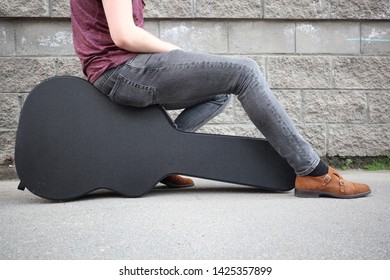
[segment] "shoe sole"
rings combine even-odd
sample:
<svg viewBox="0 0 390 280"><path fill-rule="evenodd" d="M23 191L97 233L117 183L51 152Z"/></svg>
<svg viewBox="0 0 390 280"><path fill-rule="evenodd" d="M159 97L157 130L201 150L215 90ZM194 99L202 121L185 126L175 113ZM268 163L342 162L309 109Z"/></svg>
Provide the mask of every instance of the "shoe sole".
<svg viewBox="0 0 390 280"><path fill-rule="evenodd" d="M195 186L195 184L179 185L168 183L167 183L159 182L165 186L160 186L160 188L187 188Z"/></svg>
<svg viewBox="0 0 390 280"><path fill-rule="evenodd" d="M306 198L310 198L329 197L345 199L350 199L362 197L366 196L372 192L370 191L363 193L352 195L343 195L335 194L327 192L311 191L295 189L295 196L297 197Z"/></svg>

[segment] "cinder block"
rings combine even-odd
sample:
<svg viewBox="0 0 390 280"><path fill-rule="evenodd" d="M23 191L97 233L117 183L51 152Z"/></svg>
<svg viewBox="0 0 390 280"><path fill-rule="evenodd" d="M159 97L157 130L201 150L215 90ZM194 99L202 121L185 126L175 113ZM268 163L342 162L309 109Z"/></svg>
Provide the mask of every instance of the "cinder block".
<svg viewBox="0 0 390 280"><path fill-rule="evenodd" d="M278 91L274 91L275 96L276 96L294 123L297 124L301 122L301 118L302 96L302 92L299 90L276 90Z"/></svg>
<svg viewBox="0 0 390 280"><path fill-rule="evenodd" d="M326 148L327 130L326 125L322 124L310 125L311 124L307 125L298 125L297 128L304 138L306 140L311 144L313 148L319 156L325 156L327 152Z"/></svg>
<svg viewBox="0 0 390 280"><path fill-rule="evenodd" d="M367 107L366 96L364 92L356 91L308 91L304 93L303 103L304 119L304 123L366 123Z"/></svg>
<svg viewBox="0 0 390 280"><path fill-rule="evenodd" d="M362 22L362 37L361 35L362 52L364 54L385 54L390 55L390 22L372 22L366 23Z"/></svg>
<svg viewBox="0 0 390 280"><path fill-rule="evenodd" d="M335 59L334 74L334 80L336 88L361 89L390 89L390 57L383 56L379 57L339 57Z"/></svg>
<svg viewBox="0 0 390 280"><path fill-rule="evenodd" d="M19 55L70 55L74 54L73 39L70 22L68 20L64 21L32 21L28 20L16 24L16 53Z"/></svg>
<svg viewBox="0 0 390 280"><path fill-rule="evenodd" d="M20 102L19 98L17 94L5 94L1 93L0 96L0 128L3 129L16 129L18 122L20 111Z"/></svg>
<svg viewBox="0 0 390 280"><path fill-rule="evenodd" d="M264 0L265 9L264 16L266 18L291 19L320 19L329 18L329 0Z"/></svg>
<svg viewBox="0 0 390 280"><path fill-rule="evenodd" d="M43 80L47 78L51 77L55 75L55 68L54 59L50 58L0 58L0 76L1 74L0 92L5 92L9 93L18 92L29 92L36 85Z"/></svg>
<svg viewBox="0 0 390 280"><path fill-rule="evenodd" d="M360 35L360 24L356 22L306 22L302 23L298 23L296 29L296 53L318 53L341 54L360 54L360 41L357 39Z"/></svg>
<svg viewBox="0 0 390 280"><path fill-rule="evenodd" d="M17 175L15 166L8 163L10 165L1 165L0 163L0 180L13 180L18 179L18 175Z"/></svg>
<svg viewBox="0 0 390 280"><path fill-rule="evenodd" d="M262 18L263 13L262 8L262 1L256 0L247 0L243 3L242 1L232 0L223 0L225 1L217 0L197 0L196 3L195 16L198 18L258 18Z"/></svg>
<svg viewBox="0 0 390 280"><path fill-rule="evenodd" d="M49 17L49 0L2 0L0 7L0 17Z"/></svg>
<svg viewBox="0 0 390 280"><path fill-rule="evenodd" d="M193 18L193 1L185 0L159 0L157 1L145 1L146 6L145 7L145 18Z"/></svg>
<svg viewBox="0 0 390 280"><path fill-rule="evenodd" d="M330 0L331 6L331 17L337 19L390 19L390 1L386 0Z"/></svg>
<svg viewBox="0 0 390 280"><path fill-rule="evenodd" d="M86 78L84 74L82 73L80 61L77 57L60 57L56 59L57 69L57 75L69 75L78 77L82 78Z"/></svg>
<svg viewBox="0 0 390 280"><path fill-rule="evenodd" d="M159 31L159 22L154 20L146 20L144 24L145 25L144 28L146 30L150 33L157 37L159 37L160 36Z"/></svg>
<svg viewBox="0 0 390 280"><path fill-rule="evenodd" d="M228 24L223 22L217 22L209 23L211 22L188 21L183 22L169 21L164 21L160 23L160 35L162 39L177 45L188 51L195 51L215 53L228 53Z"/></svg>
<svg viewBox="0 0 390 280"><path fill-rule="evenodd" d="M16 137L16 132L15 130L12 130L8 131L0 131L0 165L6 164L10 164L8 162L9 157L14 158L15 141Z"/></svg>
<svg viewBox="0 0 390 280"><path fill-rule="evenodd" d="M369 156L390 155L390 127L387 125L329 125L328 144L328 156Z"/></svg>
<svg viewBox="0 0 390 280"><path fill-rule="evenodd" d="M70 0L50 0L51 2L51 16L54 17L69 18L70 16Z"/></svg>
<svg viewBox="0 0 390 280"><path fill-rule="evenodd" d="M330 57L321 57L317 56L313 57L303 56L277 56L275 57L269 57L267 65L268 71L268 80L272 88L278 88L282 89L285 88L296 89L319 88L330 88L331 68Z"/></svg>
<svg viewBox="0 0 390 280"><path fill-rule="evenodd" d="M369 115L369 122L372 123L376 123L389 124L390 122L390 90L386 90L382 91L376 91L368 93Z"/></svg>
<svg viewBox="0 0 390 280"><path fill-rule="evenodd" d="M15 53L15 47L14 30L14 26L13 22L8 21L4 20L0 20L0 55L3 56L7 56L14 55Z"/></svg>
<svg viewBox="0 0 390 280"><path fill-rule="evenodd" d="M241 21L243 22L230 22L229 39L229 49L230 53L246 53L250 54L265 53L294 53L295 49L295 43L294 34L295 24L293 23L277 22Z"/></svg>

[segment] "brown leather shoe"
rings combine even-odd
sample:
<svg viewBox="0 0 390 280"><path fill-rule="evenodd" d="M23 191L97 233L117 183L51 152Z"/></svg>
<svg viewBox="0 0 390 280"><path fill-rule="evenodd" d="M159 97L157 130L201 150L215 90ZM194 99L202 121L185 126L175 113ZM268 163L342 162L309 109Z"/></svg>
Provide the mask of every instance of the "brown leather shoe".
<svg viewBox="0 0 390 280"><path fill-rule="evenodd" d="M356 198L368 195L371 191L368 185L359 183L350 182L346 180L335 170L330 166L327 175L315 177L307 176L297 176L295 184L295 196L300 197L316 197L325 196L339 198Z"/></svg>
<svg viewBox="0 0 390 280"><path fill-rule="evenodd" d="M178 175L169 175L160 182L162 183L169 187L177 188L181 188L190 187L194 186L194 183L192 179L183 177Z"/></svg>

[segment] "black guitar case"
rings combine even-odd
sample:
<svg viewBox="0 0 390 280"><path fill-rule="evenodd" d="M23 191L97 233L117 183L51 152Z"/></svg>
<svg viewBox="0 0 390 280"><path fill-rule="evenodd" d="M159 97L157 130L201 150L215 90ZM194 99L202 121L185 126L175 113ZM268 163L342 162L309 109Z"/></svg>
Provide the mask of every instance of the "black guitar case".
<svg viewBox="0 0 390 280"><path fill-rule="evenodd" d="M163 108L156 106L145 108L137 108L119 105L112 102L87 81L74 77L56 77L47 80L36 86L28 96L22 109L16 138L15 155L16 167L20 182L19 189L27 188L33 193L41 197L54 200L73 200L99 188L109 189L127 197L138 197L148 192L161 180L169 174L179 174L252 186L277 191L288 191L294 187L295 175L292 169L283 158L279 156L266 140L253 138L181 132L174 128L172 121Z"/></svg>

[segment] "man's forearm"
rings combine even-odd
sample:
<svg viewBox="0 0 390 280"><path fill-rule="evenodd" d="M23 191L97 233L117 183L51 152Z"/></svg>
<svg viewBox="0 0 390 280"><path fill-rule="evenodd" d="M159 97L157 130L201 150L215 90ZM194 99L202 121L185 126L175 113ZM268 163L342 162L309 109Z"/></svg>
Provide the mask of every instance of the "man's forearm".
<svg viewBox="0 0 390 280"><path fill-rule="evenodd" d="M122 39L115 42L120 48L133 52L147 53L164 52L168 52L176 49L180 49L178 46L162 40L143 29L136 26L125 35L120 38Z"/></svg>

